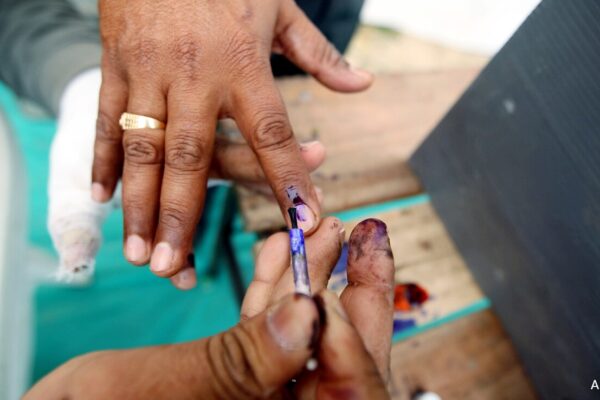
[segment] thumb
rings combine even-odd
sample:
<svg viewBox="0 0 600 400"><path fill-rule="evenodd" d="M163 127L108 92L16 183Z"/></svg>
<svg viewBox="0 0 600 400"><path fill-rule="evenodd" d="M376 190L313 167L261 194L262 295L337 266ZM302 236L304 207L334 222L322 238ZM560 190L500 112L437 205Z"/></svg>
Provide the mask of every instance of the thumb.
<svg viewBox="0 0 600 400"><path fill-rule="evenodd" d="M369 72L351 67L339 52L311 22L294 1L285 1L281 9L277 26L274 47L299 67L312 75L320 82L331 89L342 92L354 92L363 90L369 87L373 81L373 77Z"/></svg>
<svg viewBox="0 0 600 400"><path fill-rule="evenodd" d="M307 388L308 391L316 390L316 398L327 398L378 399L388 399L389 395L387 391L383 380L372 357L367 350L360 336L352 324L341 303L336 295L328 291L323 291L315 297L322 303L326 313L325 324L319 350L319 363L320 375L315 387Z"/></svg>
<svg viewBox="0 0 600 400"><path fill-rule="evenodd" d="M312 353L319 330L319 316L314 300L306 296L290 295L269 309L253 318L243 322L226 332L211 338L207 341L207 363L212 375L209 380L214 397L243 399L267 397L283 386L302 370Z"/></svg>

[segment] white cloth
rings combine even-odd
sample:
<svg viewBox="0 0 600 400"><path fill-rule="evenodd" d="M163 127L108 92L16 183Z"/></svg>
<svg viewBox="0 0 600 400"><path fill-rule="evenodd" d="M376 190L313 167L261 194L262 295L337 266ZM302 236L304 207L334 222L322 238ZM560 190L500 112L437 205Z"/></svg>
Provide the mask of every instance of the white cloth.
<svg viewBox="0 0 600 400"><path fill-rule="evenodd" d="M100 69L96 68L81 73L68 84L61 99L58 120L57 131L51 147L48 193L49 197L48 228L60 260L57 278L66 282L85 283L92 277L95 263L95 259L101 240L100 227L116 199L107 204L99 204L91 199L91 174L95 133L95 124L98 107L98 98L101 81Z"/></svg>

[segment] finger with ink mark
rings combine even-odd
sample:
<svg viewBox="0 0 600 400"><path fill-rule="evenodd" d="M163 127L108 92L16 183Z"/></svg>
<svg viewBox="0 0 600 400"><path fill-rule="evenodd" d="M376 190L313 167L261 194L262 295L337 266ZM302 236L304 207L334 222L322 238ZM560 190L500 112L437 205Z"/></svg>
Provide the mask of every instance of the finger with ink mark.
<svg viewBox="0 0 600 400"><path fill-rule="evenodd" d="M286 190L287 197L292 203L296 209L297 213L298 220L298 224L299 228L306 232L313 228L315 224L316 218L314 212L310 208L304 201L299 194L297 188L294 186L289 186Z"/></svg>

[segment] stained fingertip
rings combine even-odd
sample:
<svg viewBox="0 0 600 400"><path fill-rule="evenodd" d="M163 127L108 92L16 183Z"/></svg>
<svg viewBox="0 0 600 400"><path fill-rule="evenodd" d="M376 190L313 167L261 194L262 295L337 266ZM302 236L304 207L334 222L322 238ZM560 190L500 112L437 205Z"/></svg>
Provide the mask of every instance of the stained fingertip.
<svg viewBox="0 0 600 400"><path fill-rule="evenodd" d="M309 234L313 232L318 225L318 219L317 215L309 205L304 200L299 193L298 189L294 186L289 186L286 190L286 194L292 205L296 208L298 227L303 230L305 234Z"/></svg>
<svg viewBox="0 0 600 400"><path fill-rule="evenodd" d="M349 243L349 260L356 261L365 255L369 255L371 249L381 252L393 260L393 254L391 250L389 238L387 230L387 225L382 221L374 218L370 218L360 222L353 230L350 236Z"/></svg>

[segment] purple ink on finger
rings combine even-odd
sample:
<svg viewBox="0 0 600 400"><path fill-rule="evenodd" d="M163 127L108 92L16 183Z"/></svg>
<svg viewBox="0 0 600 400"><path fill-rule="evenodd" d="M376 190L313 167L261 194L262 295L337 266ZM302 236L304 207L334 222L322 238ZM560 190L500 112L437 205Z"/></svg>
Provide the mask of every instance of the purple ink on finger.
<svg viewBox="0 0 600 400"><path fill-rule="evenodd" d="M295 186L289 186L286 190L286 194L295 207L297 211L297 216L298 220L304 222L309 220L309 213L311 212L308 207L298 193L298 191Z"/></svg>

